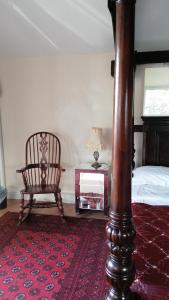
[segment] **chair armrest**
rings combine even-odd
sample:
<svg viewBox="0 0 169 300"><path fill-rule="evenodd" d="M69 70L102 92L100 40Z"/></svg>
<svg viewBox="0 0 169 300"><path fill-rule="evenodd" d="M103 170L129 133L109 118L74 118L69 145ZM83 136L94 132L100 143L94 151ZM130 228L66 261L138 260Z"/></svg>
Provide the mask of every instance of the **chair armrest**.
<svg viewBox="0 0 169 300"><path fill-rule="evenodd" d="M22 168L15 171L18 173L22 173L26 171L27 167Z"/></svg>

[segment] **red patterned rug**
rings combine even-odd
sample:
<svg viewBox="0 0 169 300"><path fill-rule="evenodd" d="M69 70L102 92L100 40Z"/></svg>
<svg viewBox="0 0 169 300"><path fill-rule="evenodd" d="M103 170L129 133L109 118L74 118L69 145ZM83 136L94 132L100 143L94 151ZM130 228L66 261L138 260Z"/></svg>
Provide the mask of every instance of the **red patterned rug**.
<svg viewBox="0 0 169 300"><path fill-rule="evenodd" d="M28 300L32 299L41 300L103 300L108 287L105 272L105 262L108 251L105 241L105 229L106 221L102 220L78 218L68 218L67 223L63 224L60 217L41 215L32 215L31 222L24 223L17 228L18 214L14 213L6 213L0 220L0 300ZM135 281L132 286L132 289L140 294L142 300L169 300L169 207L154 207L142 204L133 204L134 222L136 225L137 232L135 257L137 276Z"/></svg>
<svg viewBox="0 0 169 300"><path fill-rule="evenodd" d="M0 299L7 300L37 299L40 300L54 299L65 300L96 300L103 299L105 293L106 279L104 275L105 261L107 254L107 248L105 244L105 227L106 221L102 220L90 219L68 218L66 223L63 224L60 217L41 215L32 215L31 222L25 223L16 228L18 215L14 213L8 213L0 218L0 239L1 243L0 264Z"/></svg>

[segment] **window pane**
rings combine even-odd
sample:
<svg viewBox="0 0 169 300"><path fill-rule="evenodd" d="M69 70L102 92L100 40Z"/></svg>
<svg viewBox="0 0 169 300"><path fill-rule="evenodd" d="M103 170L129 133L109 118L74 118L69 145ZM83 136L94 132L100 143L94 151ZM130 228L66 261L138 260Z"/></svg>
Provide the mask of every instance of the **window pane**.
<svg viewBox="0 0 169 300"><path fill-rule="evenodd" d="M157 66L154 65L153 67L149 67L145 68L145 73L144 92L144 96L143 115L146 116L169 116L169 68L167 65L163 65Z"/></svg>
<svg viewBox="0 0 169 300"><path fill-rule="evenodd" d="M156 116L161 115L166 116L164 115L169 115L169 89L147 89L145 90L144 109L143 114L149 116Z"/></svg>

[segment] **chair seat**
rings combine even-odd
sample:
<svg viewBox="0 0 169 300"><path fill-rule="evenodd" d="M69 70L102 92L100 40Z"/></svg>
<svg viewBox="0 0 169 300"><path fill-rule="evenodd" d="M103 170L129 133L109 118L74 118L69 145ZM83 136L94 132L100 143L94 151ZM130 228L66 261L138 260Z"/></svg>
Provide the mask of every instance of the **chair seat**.
<svg viewBox="0 0 169 300"><path fill-rule="evenodd" d="M61 191L61 190L59 187L58 189L56 185L49 185L43 186L39 185L36 185L32 186L28 186L25 190L24 188L21 192L25 194L45 194L56 193L60 193Z"/></svg>

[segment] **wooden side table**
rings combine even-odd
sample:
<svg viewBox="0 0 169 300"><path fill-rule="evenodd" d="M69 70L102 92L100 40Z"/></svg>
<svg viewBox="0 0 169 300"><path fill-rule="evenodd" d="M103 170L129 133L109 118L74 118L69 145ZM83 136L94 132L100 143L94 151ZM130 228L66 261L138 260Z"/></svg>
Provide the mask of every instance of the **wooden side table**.
<svg viewBox="0 0 169 300"><path fill-rule="evenodd" d="M103 211L105 215L108 215L109 208L110 182L110 172L108 167L102 167L98 169L97 170L89 166L84 166L75 169L75 205L76 213L80 213L83 211L88 210Z"/></svg>

